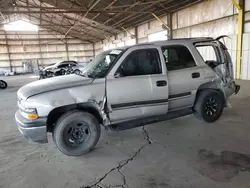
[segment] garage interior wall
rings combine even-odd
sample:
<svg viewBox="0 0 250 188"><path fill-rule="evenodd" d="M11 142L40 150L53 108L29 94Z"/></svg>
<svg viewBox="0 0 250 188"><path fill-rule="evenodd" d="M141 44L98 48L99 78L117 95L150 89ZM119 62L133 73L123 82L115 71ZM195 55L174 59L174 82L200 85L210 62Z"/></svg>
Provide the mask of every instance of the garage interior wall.
<svg viewBox="0 0 250 188"><path fill-rule="evenodd" d="M203 2L190 6L172 13L172 34L173 38L203 37L217 37L223 35L227 35L231 38L224 38L225 42L231 55L234 66L234 71L236 64L237 42L237 35L238 25L237 18L238 10L233 4L231 0L208 0ZM245 19L243 39L243 51L241 71L241 79L250 79L250 1L246 0L245 3ZM148 42L151 34L163 31L161 24L156 19L139 25L134 28L130 29L131 34L135 34L135 29L137 29L138 33L136 41L140 43ZM97 54L108 47L112 48L119 47L120 42L125 42L131 40L132 36L125 32L123 32L117 36L113 36L101 42L95 43L95 49ZM169 24L167 15L160 18L167 24ZM209 51L206 53L210 53Z"/></svg>
<svg viewBox="0 0 250 188"><path fill-rule="evenodd" d="M18 32L8 31L4 31L3 26L0 30L0 75L6 72L10 72L10 69L18 73L23 73L23 63L32 63L32 65L41 65L41 66L50 64L66 60L74 60L80 62L84 62L88 61L93 58L93 43L87 43L78 39L68 37L65 39L63 35L58 34L56 35L44 30L39 30L39 32L32 31Z"/></svg>
<svg viewBox="0 0 250 188"><path fill-rule="evenodd" d="M40 31L39 35L25 35L19 32L19 35L7 33L7 41L10 54L8 58L8 50L5 44L0 46L0 73L3 68L9 69L10 63L14 71L18 69L22 64L23 61L31 60L36 61L40 64L48 64L67 59L81 61L86 61L104 50L141 43L148 42L151 35L157 33L164 31L164 30L160 22L155 19L139 25L138 25L133 28L127 28L122 32L115 36L108 37L104 40L91 44L84 43L84 42L77 39L67 39L68 49L68 54L67 51L66 44L60 41L61 36L55 36L46 31ZM196 4L192 5L180 10L171 13L171 18L168 18L169 14L160 17L162 21L169 25L168 20L171 19L172 23L172 38L195 37L217 37L223 35L228 35L231 39L225 38L225 42L228 48L233 60L235 70L237 47L237 34L238 26L237 18L238 10L233 4L231 0L209 0ZM250 1L246 0L245 3L245 18L243 40L243 51L241 71L241 79L250 79ZM3 44L7 42L6 41L3 30L0 35ZM55 41L46 41L46 38L53 38ZM31 37L35 39L33 41L26 39Z"/></svg>

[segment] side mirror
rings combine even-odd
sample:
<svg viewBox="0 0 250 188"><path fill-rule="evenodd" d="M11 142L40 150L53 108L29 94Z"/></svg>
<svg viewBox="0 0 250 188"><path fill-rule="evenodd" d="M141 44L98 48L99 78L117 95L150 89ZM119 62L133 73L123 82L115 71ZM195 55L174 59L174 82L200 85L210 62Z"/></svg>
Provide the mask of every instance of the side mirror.
<svg viewBox="0 0 250 188"><path fill-rule="evenodd" d="M116 72L118 73L115 73L114 77L117 78L118 78L122 77L120 72Z"/></svg>
<svg viewBox="0 0 250 188"><path fill-rule="evenodd" d="M124 77L124 70L122 65L116 73L115 73L114 77L117 78Z"/></svg>
<svg viewBox="0 0 250 188"><path fill-rule="evenodd" d="M91 59L88 61L91 62L93 60Z"/></svg>

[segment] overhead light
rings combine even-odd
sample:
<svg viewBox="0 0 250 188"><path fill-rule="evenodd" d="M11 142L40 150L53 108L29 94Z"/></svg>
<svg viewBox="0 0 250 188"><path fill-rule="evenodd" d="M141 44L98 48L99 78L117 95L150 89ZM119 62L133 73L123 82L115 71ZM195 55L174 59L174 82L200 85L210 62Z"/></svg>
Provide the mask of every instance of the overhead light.
<svg viewBox="0 0 250 188"><path fill-rule="evenodd" d="M16 2L17 1L13 0L12 1L13 6L16 6Z"/></svg>
<svg viewBox="0 0 250 188"><path fill-rule="evenodd" d="M18 20L7 24L4 24L4 30L7 31L38 31L38 27L39 26L35 25L32 24L27 21L22 20Z"/></svg>

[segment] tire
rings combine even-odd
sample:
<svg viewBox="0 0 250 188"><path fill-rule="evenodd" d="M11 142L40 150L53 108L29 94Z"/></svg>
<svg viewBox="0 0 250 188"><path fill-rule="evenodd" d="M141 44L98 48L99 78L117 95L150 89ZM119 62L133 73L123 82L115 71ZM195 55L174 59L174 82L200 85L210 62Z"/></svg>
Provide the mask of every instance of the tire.
<svg viewBox="0 0 250 188"><path fill-rule="evenodd" d="M101 130L100 125L97 119L91 114L84 112L75 110L64 114L58 120L53 130L52 134L53 140L58 149L64 154L70 156L79 156L87 153L91 151L95 146L99 140Z"/></svg>
<svg viewBox="0 0 250 188"><path fill-rule="evenodd" d="M7 87L8 86L6 82L2 80L0 80L0 89L6 89Z"/></svg>
<svg viewBox="0 0 250 188"><path fill-rule="evenodd" d="M217 121L220 117L223 111L225 102L223 97L218 91L214 90L210 89L212 90L204 90L199 93L194 106L194 115L199 119L205 122L210 123Z"/></svg>
<svg viewBox="0 0 250 188"><path fill-rule="evenodd" d="M74 72L75 73L73 74L80 75L80 70L76 69Z"/></svg>

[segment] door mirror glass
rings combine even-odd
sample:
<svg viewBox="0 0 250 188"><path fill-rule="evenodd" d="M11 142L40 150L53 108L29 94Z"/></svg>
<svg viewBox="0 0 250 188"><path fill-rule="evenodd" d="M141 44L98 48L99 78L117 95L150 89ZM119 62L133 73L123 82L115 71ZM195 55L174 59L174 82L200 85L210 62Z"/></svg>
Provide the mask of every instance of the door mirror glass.
<svg viewBox="0 0 250 188"><path fill-rule="evenodd" d="M116 73L115 73L114 77L117 78L124 77L126 74L126 72L124 72L124 68L122 65Z"/></svg>
<svg viewBox="0 0 250 188"><path fill-rule="evenodd" d="M114 77L117 78L123 77L122 76L120 72L116 72L118 73L115 73Z"/></svg>

